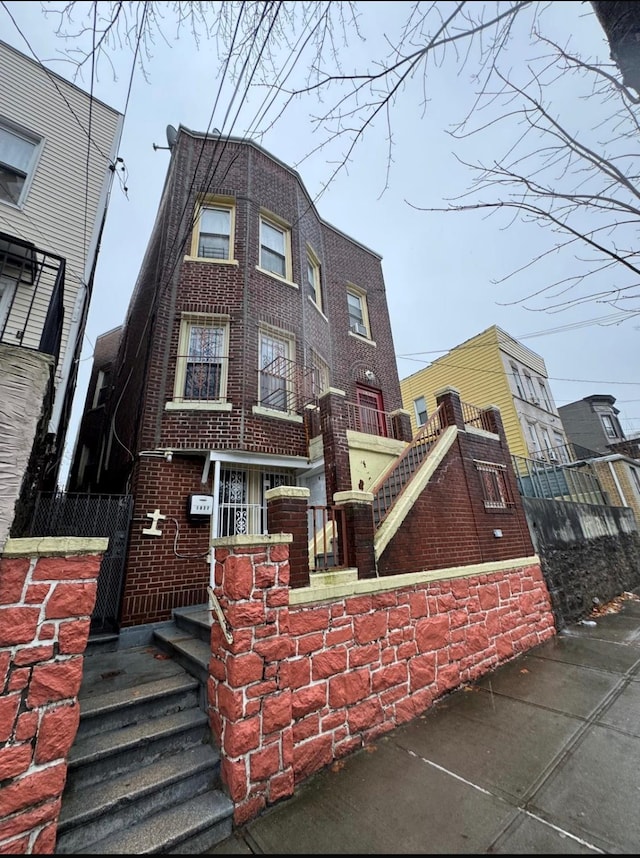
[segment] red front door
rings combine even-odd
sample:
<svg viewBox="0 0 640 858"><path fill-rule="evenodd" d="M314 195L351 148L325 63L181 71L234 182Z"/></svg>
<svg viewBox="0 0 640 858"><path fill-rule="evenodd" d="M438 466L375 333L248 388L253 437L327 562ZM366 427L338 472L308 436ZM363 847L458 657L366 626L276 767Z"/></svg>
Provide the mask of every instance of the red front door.
<svg viewBox="0 0 640 858"><path fill-rule="evenodd" d="M360 431L370 434L382 436L388 436L383 405L383 400L381 391L361 386L356 388L357 402L359 409L359 415Z"/></svg>

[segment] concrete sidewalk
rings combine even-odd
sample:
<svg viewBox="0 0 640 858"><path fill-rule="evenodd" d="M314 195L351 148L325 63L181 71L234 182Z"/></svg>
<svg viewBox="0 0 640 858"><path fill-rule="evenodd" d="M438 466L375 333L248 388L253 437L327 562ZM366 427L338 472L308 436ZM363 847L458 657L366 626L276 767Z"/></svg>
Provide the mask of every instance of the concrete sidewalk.
<svg viewBox="0 0 640 858"><path fill-rule="evenodd" d="M637 590L606 606L610 612L567 628L552 639L436 703L425 714L387 734L382 740L309 778L291 798L275 806L216 846L209 854L462 854L533 854L636 853L640 851L640 603Z"/></svg>

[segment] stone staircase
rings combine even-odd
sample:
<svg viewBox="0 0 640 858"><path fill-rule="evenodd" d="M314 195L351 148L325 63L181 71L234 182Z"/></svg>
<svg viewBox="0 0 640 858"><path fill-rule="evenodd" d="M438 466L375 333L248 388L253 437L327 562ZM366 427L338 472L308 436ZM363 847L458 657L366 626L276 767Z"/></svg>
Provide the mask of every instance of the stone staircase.
<svg viewBox="0 0 640 858"><path fill-rule="evenodd" d="M56 854L202 854L231 834L233 807L220 782L220 754L211 736L206 709L206 680L209 651L209 613L204 607L184 611L185 616L157 629L150 645L125 648L118 647L118 639L90 641L85 657L83 678L79 696L81 713L78 732L69 755L68 773L58 826Z"/></svg>

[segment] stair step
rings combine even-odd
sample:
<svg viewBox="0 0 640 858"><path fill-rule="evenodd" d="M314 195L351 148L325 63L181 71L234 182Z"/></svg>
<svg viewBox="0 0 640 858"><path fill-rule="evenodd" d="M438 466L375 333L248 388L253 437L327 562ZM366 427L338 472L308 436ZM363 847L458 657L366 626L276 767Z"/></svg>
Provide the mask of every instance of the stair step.
<svg viewBox="0 0 640 858"><path fill-rule="evenodd" d="M198 704L199 683L195 678L182 672L172 676L142 684L134 690L128 689L119 689L92 696L81 700L81 717L77 737L77 741L91 735L136 723L147 718L170 714Z"/></svg>
<svg viewBox="0 0 640 858"><path fill-rule="evenodd" d="M173 609L173 620L176 626L208 644L210 644L211 634L211 612L207 605L200 605L185 608Z"/></svg>
<svg viewBox="0 0 640 858"><path fill-rule="evenodd" d="M202 854L231 835L233 806L230 800L220 791L212 790L183 803L170 807L126 829L86 846L81 854Z"/></svg>
<svg viewBox="0 0 640 858"><path fill-rule="evenodd" d="M150 815L155 815L163 810L211 790L218 781L219 767L219 753L210 746L200 745L159 759L154 762L95 784L88 790L85 786L73 783L65 794L59 821L57 851L61 853L75 853L83 851L87 845L128 828Z"/></svg>
<svg viewBox="0 0 640 858"><path fill-rule="evenodd" d="M125 726L75 739L68 758L68 776L73 779L74 785L88 786L107 776L112 777L129 770L136 763L144 764L170 752L186 746L202 743L208 736L208 716L199 708L192 708Z"/></svg>
<svg viewBox="0 0 640 858"><path fill-rule="evenodd" d="M210 643L195 638L174 624L154 631L154 642L162 649L171 655L173 659L192 675L206 688L209 674L208 668L211 655Z"/></svg>

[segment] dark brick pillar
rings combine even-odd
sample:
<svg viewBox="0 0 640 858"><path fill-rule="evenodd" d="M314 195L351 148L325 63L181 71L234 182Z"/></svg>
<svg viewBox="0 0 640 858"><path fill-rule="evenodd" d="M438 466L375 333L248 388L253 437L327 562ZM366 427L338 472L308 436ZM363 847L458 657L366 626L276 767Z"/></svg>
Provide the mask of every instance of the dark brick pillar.
<svg viewBox="0 0 640 858"><path fill-rule="evenodd" d="M352 486L347 437L347 419L345 393L332 388L320 400L320 414L323 442L326 489L328 502L336 492L351 490Z"/></svg>
<svg viewBox="0 0 640 858"><path fill-rule="evenodd" d="M447 426L454 426L463 431L465 427L459 391L452 387L446 387L436 392L435 396L437 405L444 403L444 408L443 423Z"/></svg>
<svg viewBox="0 0 640 858"><path fill-rule="evenodd" d="M498 406L489 406L484 412L486 421L489 431L499 435L502 446L508 451L508 446L506 436L503 425L500 411Z"/></svg>
<svg viewBox="0 0 640 858"><path fill-rule="evenodd" d="M290 587L304 587L309 585L308 514L308 504L310 493L308 488L289 486L282 486L266 491L268 529L270 534L281 533L289 533L294 537L289 547Z"/></svg>
<svg viewBox="0 0 640 858"><path fill-rule="evenodd" d="M393 430L393 437L398 440L408 442L412 441L412 431L410 413L404 410L400 409L391 413L391 417Z"/></svg>
<svg viewBox="0 0 640 858"><path fill-rule="evenodd" d="M334 503L344 508L346 531L345 536L347 560L348 565L358 569L358 578L363 579L376 577L376 567L374 545L374 539L375 531L372 508L374 496L371 492L357 491L347 491L334 494Z"/></svg>

